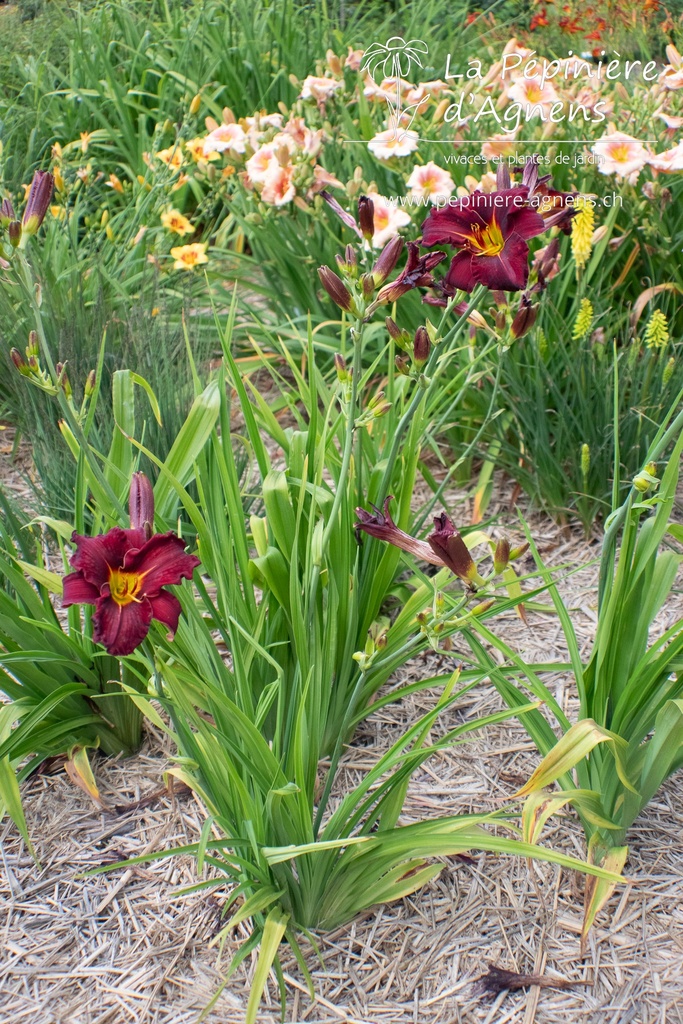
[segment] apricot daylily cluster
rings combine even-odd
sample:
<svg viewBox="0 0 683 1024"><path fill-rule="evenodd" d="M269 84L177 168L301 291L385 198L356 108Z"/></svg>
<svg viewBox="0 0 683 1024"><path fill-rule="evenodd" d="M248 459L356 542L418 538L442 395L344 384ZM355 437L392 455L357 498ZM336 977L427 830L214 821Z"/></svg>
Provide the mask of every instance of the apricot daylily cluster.
<svg viewBox="0 0 683 1024"><path fill-rule="evenodd" d="M280 207L293 203L299 206L307 206L316 194L327 188L344 188L343 184L317 162L323 147L323 129L310 129L302 117L291 114L287 120L282 113L262 113L236 121L230 111L226 109L222 125L207 117L208 135L194 140L186 146L199 165L226 158L229 162L222 173L227 176L238 173L240 181L265 204ZM312 97L316 82L311 79L305 92Z"/></svg>

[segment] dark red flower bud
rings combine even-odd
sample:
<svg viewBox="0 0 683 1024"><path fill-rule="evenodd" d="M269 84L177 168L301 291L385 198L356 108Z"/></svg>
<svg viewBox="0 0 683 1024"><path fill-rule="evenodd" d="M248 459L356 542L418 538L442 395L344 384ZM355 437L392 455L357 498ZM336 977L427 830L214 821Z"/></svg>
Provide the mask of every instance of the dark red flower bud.
<svg viewBox="0 0 683 1024"><path fill-rule="evenodd" d="M523 300L518 311L513 320L511 326L511 332L514 338L518 339L524 336L533 326L536 320L538 311L538 306L532 306L527 300Z"/></svg>
<svg viewBox="0 0 683 1024"><path fill-rule="evenodd" d="M26 351L27 356L39 356L40 351L37 332L34 330L30 330L28 338L28 343Z"/></svg>
<svg viewBox="0 0 683 1024"><path fill-rule="evenodd" d="M395 368L398 373L404 375L409 375L410 361L409 356L402 354L395 355Z"/></svg>
<svg viewBox="0 0 683 1024"><path fill-rule="evenodd" d="M340 273L349 277L353 278L357 277L358 267L356 252L350 244L346 246L344 255L337 255L335 257Z"/></svg>
<svg viewBox="0 0 683 1024"><path fill-rule="evenodd" d="M12 348L10 352L10 356L15 367L21 374L26 376L30 375L31 370L18 349Z"/></svg>
<svg viewBox="0 0 683 1024"><path fill-rule="evenodd" d="M129 496L129 509L131 529L144 531L148 540L153 535L154 509L154 496L152 484L143 472L133 473Z"/></svg>
<svg viewBox="0 0 683 1024"><path fill-rule="evenodd" d="M9 237L10 243L13 248L17 248L20 243L22 235L22 224L18 221L11 221L8 226Z"/></svg>
<svg viewBox="0 0 683 1024"><path fill-rule="evenodd" d="M404 245L403 239L397 235L388 242L384 247L373 267L371 273L374 280L375 287L380 287L387 279L390 274L394 269L397 263Z"/></svg>
<svg viewBox="0 0 683 1024"><path fill-rule="evenodd" d="M368 196L360 196L358 202L358 219L362 235L368 240L371 241L374 235L374 203Z"/></svg>
<svg viewBox="0 0 683 1024"><path fill-rule="evenodd" d="M41 171L36 171L33 178L25 208L22 223L23 233L28 236L36 234L44 219L51 201L54 189L54 179L52 173Z"/></svg>
<svg viewBox="0 0 683 1024"><path fill-rule="evenodd" d="M327 267L323 266L318 269L319 276L322 284L328 294L338 306L348 312L352 312L354 308L353 298L343 281L331 270Z"/></svg>
<svg viewBox="0 0 683 1024"><path fill-rule="evenodd" d="M413 358L418 368L421 368L428 360L431 349L431 343L425 326L419 326L416 331L413 346Z"/></svg>
<svg viewBox="0 0 683 1024"><path fill-rule="evenodd" d="M411 340L409 333L404 329L399 328L395 322L390 316L385 319L388 332L399 348L406 351L410 350Z"/></svg>
<svg viewBox="0 0 683 1024"><path fill-rule="evenodd" d="M15 220L15 214L11 199L5 198L0 205L0 226L6 228L11 221Z"/></svg>
<svg viewBox="0 0 683 1024"><path fill-rule="evenodd" d="M495 574L500 574L506 569L510 559L510 545L507 539L503 538L497 542L493 558L494 570Z"/></svg>

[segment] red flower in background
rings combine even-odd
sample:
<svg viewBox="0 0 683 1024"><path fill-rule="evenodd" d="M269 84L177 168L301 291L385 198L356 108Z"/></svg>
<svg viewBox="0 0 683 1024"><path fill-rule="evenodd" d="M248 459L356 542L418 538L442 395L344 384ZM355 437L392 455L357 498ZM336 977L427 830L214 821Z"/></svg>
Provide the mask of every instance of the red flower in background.
<svg viewBox="0 0 683 1024"><path fill-rule="evenodd" d="M163 588L191 578L200 561L196 556L185 553L185 542L174 533L152 534L153 504L151 485L143 474L136 474L131 487L131 529L116 527L102 535L90 538L73 533L72 541L77 547L69 563L76 569L63 580L63 606L78 604L94 604L96 609L93 619L95 642L102 643L110 654L122 657L133 652L146 637L153 618L164 623L172 636L177 628L181 607L177 597Z"/></svg>

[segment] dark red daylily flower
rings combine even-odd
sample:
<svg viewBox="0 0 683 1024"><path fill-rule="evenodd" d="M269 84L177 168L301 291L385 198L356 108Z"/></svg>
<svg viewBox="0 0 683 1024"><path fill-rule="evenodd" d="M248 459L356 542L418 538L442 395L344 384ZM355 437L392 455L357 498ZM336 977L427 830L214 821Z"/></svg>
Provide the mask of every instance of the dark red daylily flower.
<svg viewBox="0 0 683 1024"><path fill-rule="evenodd" d="M544 218L527 205L529 190L527 185L486 194L478 190L444 208L432 210L423 224L422 245L449 244L460 250L453 258L443 284L450 289L471 292L477 283L504 291L522 290L526 285L529 273L527 240L540 234L546 229Z"/></svg>
<svg viewBox="0 0 683 1024"><path fill-rule="evenodd" d="M396 526L389 512L389 503L394 499L391 495L385 499L382 511L372 504L373 514L362 508L355 509L358 520L354 527L357 532L362 531L373 537L390 543L426 562L442 567L446 566L471 587L484 582L478 572L474 561L464 541L448 516L444 513L434 518L434 529L425 541L418 540Z"/></svg>
<svg viewBox="0 0 683 1024"><path fill-rule="evenodd" d="M63 582L63 606L86 603L95 605L93 639L104 645L109 653L116 656L129 655L145 639L153 618L168 626L170 639L177 629L181 607L177 597L163 587L179 584L183 578L190 579L200 561L196 556L185 553L185 542L174 533L152 534L153 506L150 502L151 484L144 478L131 486L131 529L115 527L103 535L90 538L73 533L72 542L77 546L70 563L76 571L66 576Z"/></svg>
<svg viewBox="0 0 683 1024"><path fill-rule="evenodd" d="M430 212L423 225L422 245L449 244L460 250L453 258L448 273L441 284L444 295L453 295L456 290L472 291L478 283L499 291L520 291L526 287L529 273L527 241L556 224L565 228L573 212L567 208L567 195L547 188L548 177L539 178L537 164L532 160L525 168L522 183L511 188L509 174L503 164L499 167L497 191L485 194L479 190Z"/></svg>

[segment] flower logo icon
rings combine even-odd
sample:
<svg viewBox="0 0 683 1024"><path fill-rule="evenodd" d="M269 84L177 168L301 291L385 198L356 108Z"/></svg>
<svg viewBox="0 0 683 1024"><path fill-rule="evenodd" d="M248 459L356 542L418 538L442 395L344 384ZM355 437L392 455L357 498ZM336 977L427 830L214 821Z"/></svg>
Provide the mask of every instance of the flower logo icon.
<svg viewBox="0 0 683 1024"><path fill-rule="evenodd" d="M410 127L419 109L420 102L413 103L405 107L402 106L402 92L405 79L409 73L413 64L423 68L421 57L428 53L428 46L423 40L417 39L405 40L400 36L393 36L384 44L373 43L365 52L360 71L367 71L376 82L376 72L380 72L383 79L394 82L395 96L389 94L387 100L389 111L389 126L392 127L397 138L403 135Z"/></svg>

